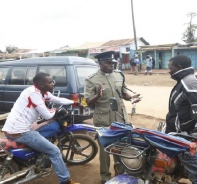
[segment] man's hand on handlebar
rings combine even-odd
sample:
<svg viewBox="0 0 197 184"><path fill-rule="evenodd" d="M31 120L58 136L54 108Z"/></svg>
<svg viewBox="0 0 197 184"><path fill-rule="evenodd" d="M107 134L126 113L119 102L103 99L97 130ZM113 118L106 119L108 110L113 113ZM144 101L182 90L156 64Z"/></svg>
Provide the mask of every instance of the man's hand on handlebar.
<svg viewBox="0 0 197 184"><path fill-rule="evenodd" d="M84 104L79 103L80 114L83 114L83 110L87 108L83 105Z"/></svg>
<svg viewBox="0 0 197 184"><path fill-rule="evenodd" d="M86 109L86 105L85 107L82 103L77 102L73 103L78 106L80 111L80 114L83 114L83 110Z"/></svg>

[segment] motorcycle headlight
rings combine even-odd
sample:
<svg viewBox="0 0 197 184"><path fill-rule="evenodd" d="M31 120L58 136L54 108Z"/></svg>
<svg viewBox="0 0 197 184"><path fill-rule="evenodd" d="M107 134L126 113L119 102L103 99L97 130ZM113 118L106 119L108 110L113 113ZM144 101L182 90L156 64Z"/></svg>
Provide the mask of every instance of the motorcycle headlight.
<svg viewBox="0 0 197 184"><path fill-rule="evenodd" d="M134 147L126 147L122 149L121 154L122 156L126 156L120 158L123 165L128 169L132 171L136 171L142 168L143 164L143 158L141 154L139 157L135 158L126 158L124 157L129 157L139 155L139 153L142 151Z"/></svg>

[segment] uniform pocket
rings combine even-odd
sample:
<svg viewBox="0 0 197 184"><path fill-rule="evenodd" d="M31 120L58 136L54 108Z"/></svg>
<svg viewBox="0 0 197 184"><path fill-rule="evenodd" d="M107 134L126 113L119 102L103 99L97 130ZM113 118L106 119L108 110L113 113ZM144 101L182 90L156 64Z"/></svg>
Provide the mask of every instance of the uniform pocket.
<svg viewBox="0 0 197 184"><path fill-rule="evenodd" d="M109 126L110 124L109 119L110 119L109 117L110 109L107 107L108 108L104 107L96 107L94 111L94 124L97 126Z"/></svg>

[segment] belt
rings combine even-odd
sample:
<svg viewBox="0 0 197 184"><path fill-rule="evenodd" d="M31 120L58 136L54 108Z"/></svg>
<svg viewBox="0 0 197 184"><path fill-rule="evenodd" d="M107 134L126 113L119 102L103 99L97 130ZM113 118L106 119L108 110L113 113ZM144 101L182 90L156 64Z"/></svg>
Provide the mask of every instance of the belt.
<svg viewBox="0 0 197 184"><path fill-rule="evenodd" d="M23 134L19 133L15 134L10 134L6 132L4 132L5 136L7 136L13 138L18 138Z"/></svg>

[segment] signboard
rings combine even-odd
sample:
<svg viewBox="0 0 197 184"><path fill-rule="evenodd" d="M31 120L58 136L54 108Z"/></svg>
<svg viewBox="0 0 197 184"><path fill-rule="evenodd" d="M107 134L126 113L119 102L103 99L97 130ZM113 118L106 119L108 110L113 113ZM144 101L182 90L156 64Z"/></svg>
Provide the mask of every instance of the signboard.
<svg viewBox="0 0 197 184"><path fill-rule="evenodd" d="M115 47L111 47L101 48L93 48L89 49L89 53L100 53L108 51L120 51L120 47L116 46Z"/></svg>

